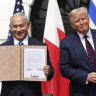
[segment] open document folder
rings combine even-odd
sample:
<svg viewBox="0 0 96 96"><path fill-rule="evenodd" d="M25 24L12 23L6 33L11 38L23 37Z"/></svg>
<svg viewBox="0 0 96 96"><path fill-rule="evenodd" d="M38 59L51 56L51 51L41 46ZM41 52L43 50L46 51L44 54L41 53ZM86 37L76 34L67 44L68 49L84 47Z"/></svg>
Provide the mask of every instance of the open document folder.
<svg viewBox="0 0 96 96"><path fill-rule="evenodd" d="M29 81L27 80L32 81L46 81L47 79L47 78L44 73L43 68L45 64L46 66L47 62L47 46L0 46L0 81L9 81L24 80Z"/></svg>

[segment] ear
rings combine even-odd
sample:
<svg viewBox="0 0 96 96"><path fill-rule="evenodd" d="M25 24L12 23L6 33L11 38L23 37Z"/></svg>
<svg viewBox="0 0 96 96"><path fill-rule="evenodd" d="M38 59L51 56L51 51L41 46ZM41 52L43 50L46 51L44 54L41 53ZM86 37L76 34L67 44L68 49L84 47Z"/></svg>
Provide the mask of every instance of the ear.
<svg viewBox="0 0 96 96"><path fill-rule="evenodd" d="M31 25L31 23L32 22L28 21L27 28L29 29Z"/></svg>
<svg viewBox="0 0 96 96"><path fill-rule="evenodd" d="M11 23L9 26L11 30L12 28Z"/></svg>
<svg viewBox="0 0 96 96"><path fill-rule="evenodd" d="M70 23L73 29L75 29L74 24L72 22Z"/></svg>
<svg viewBox="0 0 96 96"><path fill-rule="evenodd" d="M90 23L90 19L88 15L89 25Z"/></svg>

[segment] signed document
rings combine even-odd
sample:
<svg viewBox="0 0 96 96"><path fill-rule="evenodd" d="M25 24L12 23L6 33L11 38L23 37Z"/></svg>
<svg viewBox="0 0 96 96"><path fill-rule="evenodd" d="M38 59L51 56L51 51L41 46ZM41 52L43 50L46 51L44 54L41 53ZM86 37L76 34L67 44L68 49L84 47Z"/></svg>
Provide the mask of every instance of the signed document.
<svg viewBox="0 0 96 96"><path fill-rule="evenodd" d="M0 56L1 54L0 59L0 81L14 81L18 80L27 81L47 81L47 77L45 75L43 71L43 67L47 64L47 46L0 46Z"/></svg>
<svg viewBox="0 0 96 96"><path fill-rule="evenodd" d="M39 79L44 79L45 78L46 80L45 72L44 74L43 67L45 66L46 62L46 50L42 48L43 49L35 48L24 48L24 78L27 78L36 79L34 80Z"/></svg>
<svg viewBox="0 0 96 96"><path fill-rule="evenodd" d="M47 78L44 73L43 68L47 63L47 46L0 46L0 81L14 81L18 80L25 81L47 81Z"/></svg>

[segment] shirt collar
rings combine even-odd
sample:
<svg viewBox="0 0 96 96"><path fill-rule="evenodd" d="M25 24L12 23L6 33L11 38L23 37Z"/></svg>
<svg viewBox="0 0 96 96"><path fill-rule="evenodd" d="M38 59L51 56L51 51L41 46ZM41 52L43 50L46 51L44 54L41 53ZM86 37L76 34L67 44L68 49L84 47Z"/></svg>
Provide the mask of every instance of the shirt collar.
<svg viewBox="0 0 96 96"><path fill-rule="evenodd" d="M28 45L28 36L29 38L28 34L27 37L21 42L25 45ZM21 41L18 41L14 36L14 45L19 45L17 44Z"/></svg>
<svg viewBox="0 0 96 96"><path fill-rule="evenodd" d="M84 35L82 33L78 32L76 33L79 35L80 39L84 39L83 38ZM88 36L89 39L91 36L92 36L90 28L89 29L89 30L86 35Z"/></svg>

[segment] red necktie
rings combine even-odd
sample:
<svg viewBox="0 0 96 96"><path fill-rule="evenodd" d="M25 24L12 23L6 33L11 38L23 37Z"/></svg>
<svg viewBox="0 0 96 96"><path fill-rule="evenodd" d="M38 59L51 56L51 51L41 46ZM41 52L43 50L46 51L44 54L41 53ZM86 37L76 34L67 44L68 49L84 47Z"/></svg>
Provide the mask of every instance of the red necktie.
<svg viewBox="0 0 96 96"><path fill-rule="evenodd" d="M84 35L86 47L87 52L89 60L91 64L94 68L95 72L96 70L96 55L94 50L92 46L88 40L87 39L88 36L86 35Z"/></svg>

